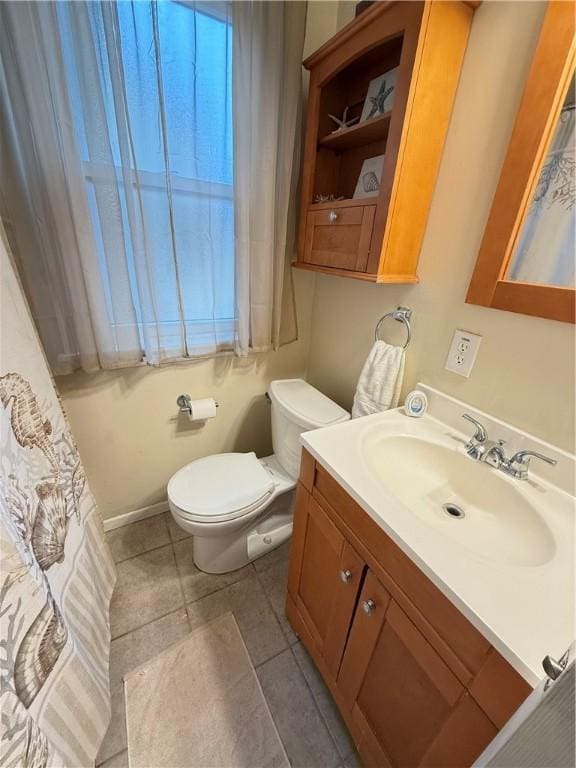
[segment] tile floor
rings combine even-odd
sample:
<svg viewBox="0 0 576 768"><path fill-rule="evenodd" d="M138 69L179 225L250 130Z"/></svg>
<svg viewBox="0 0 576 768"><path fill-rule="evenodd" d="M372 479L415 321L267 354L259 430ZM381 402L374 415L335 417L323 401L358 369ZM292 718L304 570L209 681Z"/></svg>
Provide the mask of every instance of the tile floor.
<svg viewBox="0 0 576 768"><path fill-rule="evenodd" d="M192 561L192 539L174 523L168 512L107 533L108 540L117 565L118 579L111 605L111 665L112 721L96 761L103 768L124 768L127 763L123 676L182 638L192 630L228 611L234 613L291 764L295 768L352 768L358 764L352 741L318 672L284 616L289 545L285 545L234 573L222 575L208 575L197 570Z"/></svg>

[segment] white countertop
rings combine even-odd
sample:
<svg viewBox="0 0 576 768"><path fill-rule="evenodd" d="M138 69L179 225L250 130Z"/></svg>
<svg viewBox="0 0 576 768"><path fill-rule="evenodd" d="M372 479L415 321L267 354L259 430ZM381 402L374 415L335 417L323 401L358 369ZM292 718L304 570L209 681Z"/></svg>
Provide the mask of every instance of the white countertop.
<svg viewBox="0 0 576 768"><path fill-rule="evenodd" d="M455 541L411 511L386 486L385 471L381 481L370 469L362 451L366 441L379 430L389 435L419 435L442 442L453 450L464 452L463 444L470 436L463 421L461 431L450 424L465 411L482 420L490 419L490 437L505 436L517 436L516 444L542 450L542 442L430 388L419 386L428 393L432 407L422 419L412 419L397 409L302 434L301 443L346 490L365 511L421 569L446 596L531 685L535 686L543 676L541 662L546 654L559 658L574 639L575 602L574 557L575 506L573 496L537 476L531 467L529 481L515 480L488 466L482 466L480 470L497 473L538 506L538 511L553 537L553 555L542 564L522 565L495 562ZM548 455L559 457L558 476L566 489L566 478L572 477L575 458L571 455L548 446Z"/></svg>

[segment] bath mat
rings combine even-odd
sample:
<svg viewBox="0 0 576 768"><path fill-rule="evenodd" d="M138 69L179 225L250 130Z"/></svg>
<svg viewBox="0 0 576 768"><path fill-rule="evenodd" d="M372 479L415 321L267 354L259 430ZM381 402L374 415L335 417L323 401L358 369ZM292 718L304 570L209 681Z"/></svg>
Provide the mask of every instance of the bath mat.
<svg viewBox="0 0 576 768"><path fill-rule="evenodd" d="M129 768L287 768L289 763L233 614L228 614L200 628L178 643L126 676L125 681Z"/></svg>

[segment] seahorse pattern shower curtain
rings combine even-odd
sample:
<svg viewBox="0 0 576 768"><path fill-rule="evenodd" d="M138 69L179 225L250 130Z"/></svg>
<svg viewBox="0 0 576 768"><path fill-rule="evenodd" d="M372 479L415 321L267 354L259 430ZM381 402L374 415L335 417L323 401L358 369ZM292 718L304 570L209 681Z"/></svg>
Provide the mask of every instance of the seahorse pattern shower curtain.
<svg viewBox="0 0 576 768"><path fill-rule="evenodd" d="M66 422L26 304L9 257L4 233L0 226L0 275L2 288L0 354L0 431L1 456L0 487L0 705L1 715L0 764L4 767L92 766L110 718L108 667L110 641L108 611L115 574L96 506L85 480L82 464Z"/></svg>

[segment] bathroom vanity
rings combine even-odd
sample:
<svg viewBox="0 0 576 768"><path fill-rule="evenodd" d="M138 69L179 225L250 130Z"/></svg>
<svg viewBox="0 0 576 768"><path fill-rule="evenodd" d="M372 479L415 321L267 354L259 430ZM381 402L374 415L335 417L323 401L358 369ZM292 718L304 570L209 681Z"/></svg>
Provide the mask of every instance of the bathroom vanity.
<svg viewBox="0 0 576 768"><path fill-rule="evenodd" d="M412 420L397 410L304 435L300 476L298 484L286 610L289 620L323 676L349 728L365 766L470 766L543 676L539 662L548 653L559 655L571 639L573 602L572 499L568 493L536 478L521 481L502 476L494 467L478 465L462 451L467 429L449 425L458 407L457 403L428 388L433 413L451 412L444 423L431 416ZM516 524L533 532L525 538L482 550L483 542L514 536ZM482 493L490 506L502 501L513 511L504 521L482 508ZM570 455L557 452L565 460L555 467L564 478L571 474ZM463 510L467 517L450 519L450 505ZM527 446L519 432L516 436L518 448ZM403 496L400 490L409 478L410 490ZM414 464L401 474L412 456ZM386 480L386 467L395 478ZM389 448L398 459L395 466Z"/></svg>

